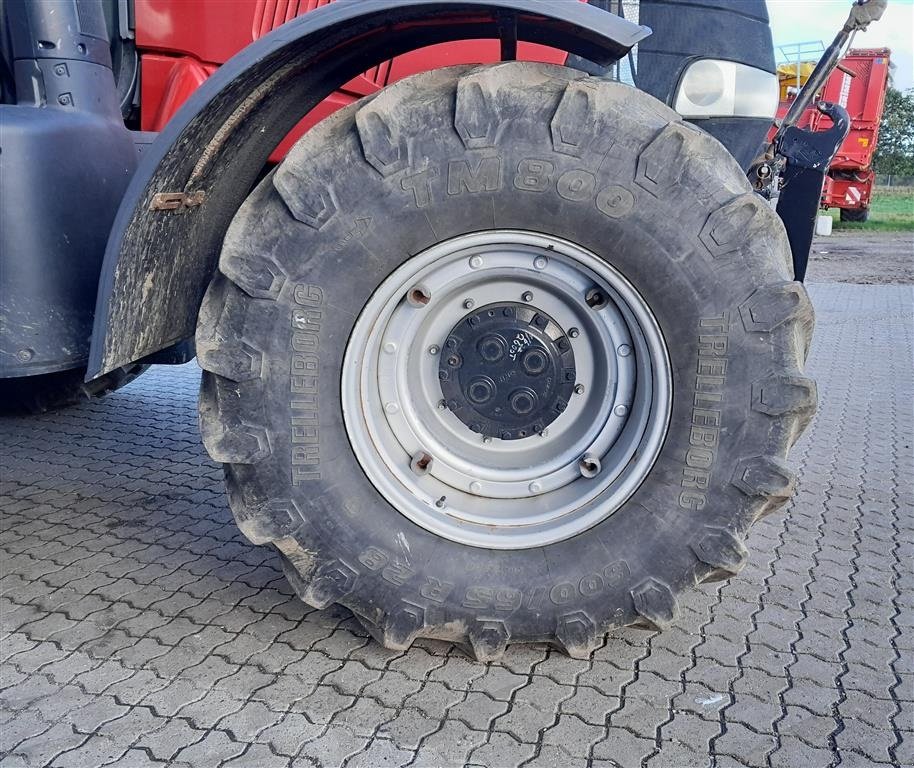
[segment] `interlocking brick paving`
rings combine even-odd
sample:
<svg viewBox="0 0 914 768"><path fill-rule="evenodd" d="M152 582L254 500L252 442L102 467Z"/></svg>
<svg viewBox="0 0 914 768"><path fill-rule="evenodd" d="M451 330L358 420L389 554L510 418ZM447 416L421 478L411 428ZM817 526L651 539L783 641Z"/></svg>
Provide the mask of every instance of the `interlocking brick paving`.
<svg viewBox="0 0 914 768"><path fill-rule="evenodd" d="M914 517L912 497L912 287L836 285L811 286L819 320L809 368L820 385L820 412L792 456L802 472L798 495L782 514L763 519L751 533L752 562L739 579L699 589L684 601L681 623L664 634L617 631L589 661L571 660L544 646L512 647L500 663L478 665L448 643L419 641L408 653L386 651L370 640L344 609L312 610L293 598L271 549L249 545L237 532L227 506L219 468L204 455L196 427L197 366L155 369L104 401L45 416L1 421L0 550L0 762L4 766L245 766L472 766L772 767L911 765L914 761Z"/></svg>

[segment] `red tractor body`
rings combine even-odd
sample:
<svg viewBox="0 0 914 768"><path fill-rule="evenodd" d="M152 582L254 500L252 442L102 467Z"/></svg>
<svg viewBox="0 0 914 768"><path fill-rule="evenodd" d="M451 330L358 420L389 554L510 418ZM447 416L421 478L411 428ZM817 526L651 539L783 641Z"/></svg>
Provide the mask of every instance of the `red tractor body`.
<svg viewBox="0 0 914 768"><path fill-rule="evenodd" d="M141 105L140 111L141 129L160 132L191 94L230 58L248 45L296 17L329 4L334 0L237 0L228 7L225 3L191 2L184 0L136 0L136 41L140 59ZM335 111L404 77L435 68L459 64L497 62L500 58L499 41L487 39L463 41L433 45L393 58L354 78L305 117L277 149L272 158L277 161L305 131ZM539 44L519 42L518 59L564 64L568 53Z"/></svg>

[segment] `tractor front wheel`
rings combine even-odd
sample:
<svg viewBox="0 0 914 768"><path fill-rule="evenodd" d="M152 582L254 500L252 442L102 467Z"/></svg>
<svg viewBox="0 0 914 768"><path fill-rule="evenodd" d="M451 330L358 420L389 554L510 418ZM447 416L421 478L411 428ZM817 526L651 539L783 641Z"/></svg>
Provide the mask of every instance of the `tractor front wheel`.
<svg viewBox="0 0 914 768"><path fill-rule="evenodd" d="M677 618L679 595L701 582L730 577L746 563L745 537L752 522L786 502L795 480L783 459L814 411L816 386L802 372L812 326L812 309L803 286L790 280L789 248L781 222L753 193L740 167L718 142L642 91L551 64L512 63L431 71L404 80L335 114L306 134L235 215L200 315L196 349L203 369L200 420L209 454L225 464L231 508L249 540L277 548L293 588L313 607L342 603L385 646L403 649L419 636L460 642L481 660L496 658L510 642L550 642L575 657L588 655L612 628L630 625L662 629Z"/></svg>

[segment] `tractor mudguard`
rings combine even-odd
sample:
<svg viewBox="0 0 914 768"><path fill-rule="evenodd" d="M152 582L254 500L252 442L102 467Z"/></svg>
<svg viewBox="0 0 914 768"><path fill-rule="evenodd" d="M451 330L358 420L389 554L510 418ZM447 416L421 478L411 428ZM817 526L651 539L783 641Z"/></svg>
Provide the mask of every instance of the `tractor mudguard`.
<svg viewBox="0 0 914 768"><path fill-rule="evenodd" d="M291 21L247 47L218 70L184 105L150 148L129 185L114 222L106 250L99 288L88 371L89 379L149 355L193 335L201 299L213 273L227 226L261 173L270 154L301 118L346 81L383 61L426 45L463 39L500 38L503 58L514 59L517 40L546 44L606 66L621 58L651 30L584 3L521 0L341 0Z"/></svg>

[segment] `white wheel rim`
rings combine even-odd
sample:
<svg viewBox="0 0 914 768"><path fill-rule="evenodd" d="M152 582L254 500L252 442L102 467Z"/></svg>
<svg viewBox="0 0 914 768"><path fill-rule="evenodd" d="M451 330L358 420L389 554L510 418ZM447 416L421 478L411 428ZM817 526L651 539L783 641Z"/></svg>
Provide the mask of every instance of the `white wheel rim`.
<svg viewBox="0 0 914 768"><path fill-rule="evenodd" d="M443 242L408 260L379 286L359 315L345 352L341 381L344 422L355 455L372 484L395 509L428 531L463 544L500 549L521 549L554 543L583 532L615 512L636 490L652 468L666 435L672 397L670 366L664 338L645 300L617 270L588 250L559 238L533 232L497 230L465 235ZM571 342L581 394L571 397L567 408L540 434L514 440L483 439L442 404L438 354L451 328L469 313L503 301L518 301L532 294L530 304L555 319L564 331L578 330ZM588 305L585 296L596 288L609 300L598 310ZM417 286L431 295L426 304L409 301L408 293ZM428 467L416 467L416 457L429 457Z"/></svg>

